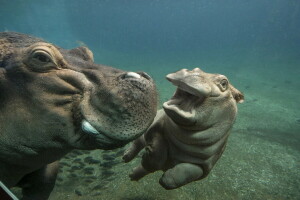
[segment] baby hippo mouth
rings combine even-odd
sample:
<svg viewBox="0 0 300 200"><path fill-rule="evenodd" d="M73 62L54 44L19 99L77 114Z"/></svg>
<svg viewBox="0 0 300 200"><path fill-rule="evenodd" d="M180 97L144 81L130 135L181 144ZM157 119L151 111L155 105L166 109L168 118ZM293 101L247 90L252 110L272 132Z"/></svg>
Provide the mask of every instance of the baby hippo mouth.
<svg viewBox="0 0 300 200"><path fill-rule="evenodd" d="M196 68L195 71L189 71L185 69L179 71L174 73L169 74L166 76L167 80L171 82L173 85L177 86L177 90L171 99L163 104L163 107L167 115L174 121L179 124L184 125L190 126L196 123L196 112L205 100L205 99L211 95L211 88L209 84L205 80L200 78L200 69Z"/></svg>
<svg viewBox="0 0 300 200"><path fill-rule="evenodd" d="M187 91L186 88L182 88L178 87L173 97L168 101L163 104L163 107L167 115L178 124L187 125L193 125L195 122L196 108L200 106L206 97L202 95L195 95L190 93L190 91Z"/></svg>

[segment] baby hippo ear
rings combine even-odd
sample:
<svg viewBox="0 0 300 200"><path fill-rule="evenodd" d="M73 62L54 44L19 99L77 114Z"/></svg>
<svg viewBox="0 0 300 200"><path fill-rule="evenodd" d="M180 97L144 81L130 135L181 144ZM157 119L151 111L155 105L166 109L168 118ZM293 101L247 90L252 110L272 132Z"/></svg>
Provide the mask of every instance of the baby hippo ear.
<svg viewBox="0 0 300 200"><path fill-rule="evenodd" d="M244 96L240 91L235 88L230 84L229 87L230 85L230 89L233 96L237 103L243 103L244 101Z"/></svg>
<svg viewBox="0 0 300 200"><path fill-rule="evenodd" d="M80 57L84 60L87 61L94 62L94 59L92 51L88 48L84 46L81 46L70 50L69 52L75 55L76 56Z"/></svg>

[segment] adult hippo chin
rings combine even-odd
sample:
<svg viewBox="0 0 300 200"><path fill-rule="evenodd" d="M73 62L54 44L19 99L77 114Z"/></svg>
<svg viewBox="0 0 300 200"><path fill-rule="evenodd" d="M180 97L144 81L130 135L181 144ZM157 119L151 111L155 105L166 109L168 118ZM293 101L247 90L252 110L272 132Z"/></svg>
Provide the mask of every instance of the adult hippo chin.
<svg viewBox="0 0 300 200"><path fill-rule="evenodd" d="M5 32L0 34L0 180L9 187L17 186L22 187L23 199L47 199L53 188L56 177L59 159L73 149L113 149L124 145L141 135L151 124L155 116L157 107L156 88L151 78L145 72L129 72L93 63L93 53L86 47L80 47L70 50L66 50L44 41L24 34Z"/></svg>

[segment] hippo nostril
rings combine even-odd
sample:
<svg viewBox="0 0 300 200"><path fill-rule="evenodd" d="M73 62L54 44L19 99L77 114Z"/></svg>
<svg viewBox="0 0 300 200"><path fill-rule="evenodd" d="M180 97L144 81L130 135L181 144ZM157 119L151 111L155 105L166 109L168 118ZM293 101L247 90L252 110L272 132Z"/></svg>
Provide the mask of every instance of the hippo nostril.
<svg viewBox="0 0 300 200"><path fill-rule="evenodd" d="M151 80L151 78L147 73L143 72L136 72L139 74L143 77L147 79L147 80Z"/></svg>
<svg viewBox="0 0 300 200"><path fill-rule="evenodd" d="M139 71L140 72L129 72L125 73L120 76L121 79L138 79L143 78L148 80L152 80L152 79L147 73Z"/></svg>
<svg viewBox="0 0 300 200"><path fill-rule="evenodd" d="M141 75L138 74L134 72L127 72L124 76L124 78L137 78L137 79L141 78Z"/></svg>

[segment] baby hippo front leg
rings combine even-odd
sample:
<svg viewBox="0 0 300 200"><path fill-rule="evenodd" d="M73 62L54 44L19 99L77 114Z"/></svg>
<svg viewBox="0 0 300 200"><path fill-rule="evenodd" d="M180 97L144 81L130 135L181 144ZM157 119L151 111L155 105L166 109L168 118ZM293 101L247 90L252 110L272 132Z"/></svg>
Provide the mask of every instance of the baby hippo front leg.
<svg viewBox="0 0 300 200"><path fill-rule="evenodd" d="M148 130L147 134L141 136L141 137L134 141L130 148L126 151L123 157L123 161L127 162L131 161L144 147L146 152L143 154L142 161L140 165L133 169L132 173L129 175L132 180L137 181L148 174L165 168L166 167L167 155L168 150L167 147L167 143L159 131L158 125L154 125Z"/></svg>
<svg viewBox="0 0 300 200"><path fill-rule="evenodd" d="M203 174L203 171L201 167L197 165L190 163L181 163L176 165L172 168L166 171L160 179L159 183L166 189L175 189L189 183L197 180L201 178Z"/></svg>
<svg viewBox="0 0 300 200"><path fill-rule="evenodd" d="M130 147L125 152L123 156L123 159L126 163L130 161L135 157L136 157L141 150L145 147L145 142L143 134L142 136L134 141ZM129 176L131 180L133 180L137 181L151 172L149 172L146 170L144 168L140 163L140 165L134 168Z"/></svg>

